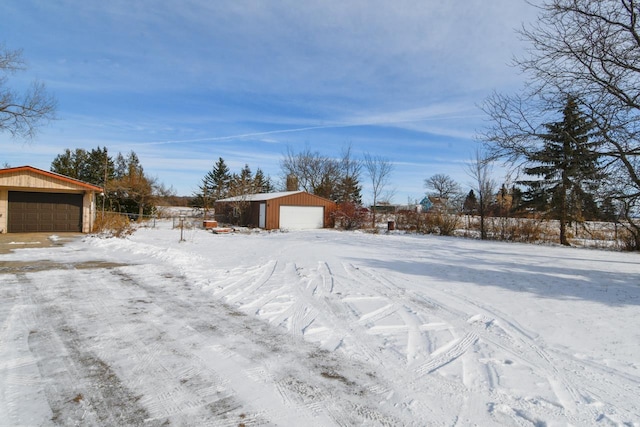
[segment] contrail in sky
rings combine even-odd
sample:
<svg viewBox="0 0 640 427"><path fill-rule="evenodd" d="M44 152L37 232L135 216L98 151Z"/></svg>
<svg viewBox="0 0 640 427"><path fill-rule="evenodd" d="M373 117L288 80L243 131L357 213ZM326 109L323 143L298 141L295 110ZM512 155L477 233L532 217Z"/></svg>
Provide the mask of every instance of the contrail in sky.
<svg viewBox="0 0 640 427"><path fill-rule="evenodd" d="M412 119L370 122L354 123L348 123L328 125L322 125L296 128L267 131L241 134L225 136L202 138L179 140L173 140L139 143L135 143L131 145L158 145L199 142L222 141L240 139L269 135L300 132L312 130L338 128L342 128L391 124L419 122L438 119L443 120L466 118L470 117L467 115L462 117L449 116L444 118L427 117Z"/></svg>
<svg viewBox="0 0 640 427"><path fill-rule="evenodd" d="M325 125L308 127L288 129L240 134L227 136L213 137L192 139L180 140L174 140L140 143L134 145L156 145L182 143L198 142L215 141L220 141L238 139L275 134L289 133L320 129L353 127L358 126L364 126L369 124L344 124L340 125Z"/></svg>

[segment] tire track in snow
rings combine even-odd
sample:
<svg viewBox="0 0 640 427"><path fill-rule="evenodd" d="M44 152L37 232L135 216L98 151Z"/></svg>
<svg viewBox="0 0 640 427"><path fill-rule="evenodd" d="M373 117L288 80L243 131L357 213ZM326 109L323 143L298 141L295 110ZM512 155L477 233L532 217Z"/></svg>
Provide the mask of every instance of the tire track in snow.
<svg viewBox="0 0 640 427"><path fill-rule="evenodd" d="M334 278L329 265L325 262L318 262L318 265L314 275L308 280L307 289L311 290L310 294L315 297L322 297L330 295L333 291L334 287Z"/></svg>
<svg viewBox="0 0 640 427"><path fill-rule="evenodd" d="M455 360L463 354L478 340L478 336L472 332L468 332L463 338L452 342L440 349L435 353L434 353L429 361L419 366L416 370L417 374L420 376L426 375Z"/></svg>
<svg viewBox="0 0 640 427"><path fill-rule="evenodd" d="M113 272L116 277L124 278L123 283L133 289L145 289L148 295L151 319L162 318L162 329L149 328L135 332L127 339L132 349L130 353L131 375L127 378L141 390L145 390L141 402L150 412L149 421L174 421L179 423L195 421L179 421L186 419L197 420L198 424L212 413L219 416L232 412L238 412L242 406L228 386L231 381L222 377L206 363L185 349L193 346L194 334L201 334L194 329L180 322L176 325L175 317L153 301L153 288L141 284L154 278L140 278L121 269ZM170 325L179 335L161 333ZM148 386L149 378L153 378L154 388L153 392L149 393ZM149 337L157 337L155 341L148 342ZM155 325L155 321L148 321L146 325ZM211 332L209 328L203 327L202 330Z"/></svg>
<svg viewBox="0 0 640 427"><path fill-rule="evenodd" d="M452 337L448 339L440 339L449 333L443 330L437 338L430 342L431 357L437 357L439 351L455 344L455 340L461 340L470 333L475 333L479 338L455 360L460 360L441 372L445 374L452 372L455 377L455 371L461 363L464 370L462 374L463 382L483 392L480 388L482 385L474 382L472 377L481 372L488 377L495 378L488 383L489 388L500 387L500 375L511 366L498 366L485 362L477 362L472 356L470 349L477 352L481 350L491 349L485 357L489 358L494 357L495 349L506 352L514 362L515 366L524 366L531 367L532 372L544 373L543 369L536 371L538 366L547 366L554 363L555 356L552 349L545 348L543 343L535 341L535 334L531 336L530 332L523 329L518 330L512 329L509 325L510 320L508 316L488 316L489 320L496 319L493 326L468 323L470 318L479 313L490 313L454 298L448 299L439 299L436 294L435 301L455 301L454 304L445 303L438 306L431 301L411 301L412 291L408 283L404 292L399 285L395 289L389 285L385 291L386 284L382 283L381 287L374 287L380 290L390 299L402 295L402 299L397 299L409 314L413 307L418 314L426 313L430 316L442 318L442 322L435 321L426 323L429 319L419 316L415 318L423 323L420 330L424 331L428 323L444 325L449 324ZM504 407L515 408L514 413L518 412L525 416L515 415L526 424L526 413L529 407L525 397L523 403L519 406L513 399L521 397L516 394L512 396L501 396L497 393L488 393L494 404L495 413L501 412L497 409L503 405ZM391 323L397 320L398 312L394 312L371 323L378 323L380 327L378 330L372 328L368 329L371 339L369 345L377 351L380 349L373 343L380 342L377 338L381 336L384 324L383 320L387 320ZM397 333L393 333L398 337L406 333L407 343L411 341L408 331L412 328L415 334L415 328L411 325L410 317L407 323L398 322ZM275 283L274 278L264 285L270 287L272 294L267 297L263 297L265 289L260 289L261 298L272 303L277 296L275 289L287 290L281 285L274 289ZM305 336L308 336L307 330L320 330L322 312L320 312L318 320L310 327L305 330ZM261 317L266 311L262 300L254 306L261 308L255 311ZM253 304L250 295L246 295L235 302L246 304ZM388 275L386 269L381 272L391 284L398 279L392 274ZM508 331L496 338L496 332L499 326L504 326ZM540 355L533 350L541 346L546 352L547 360L545 361L545 355ZM368 324L365 322L354 327L353 331L359 331L367 329L360 329ZM559 373L571 380L572 376L561 368ZM527 347L527 339L533 340L534 347ZM334 276L338 290L339 288L340 276ZM352 312L349 318L358 319L363 319ZM340 297L335 295L332 302L339 303ZM250 305L238 305L244 311ZM510 390L504 388L500 392L509 394ZM516 339L524 333L523 342ZM428 362L428 358L422 361L424 366ZM364 315L373 313L370 311L364 311ZM326 327L330 326L330 322L325 321ZM557 375L552 371L548 371L553 376ZM535 422L536 417L528 417ZM440 375L431 375L428 377L437 377ZM299 312L293 311L289 316ZM460 309L458 310L450 309L453 307ZM391 333L388 328L385 333ZM420 378L426 380L426 375ZM380 270L371 270L375 273ZM520 325L514 324L517 329ZM402 285L405 282L397 282ZM541 413L534 410L533 413ZM343 309L342 314L347 311ZM571 419L569 416L564 419ZM585 395L580 398L585 399ZM278 305L274 302L273 306ZM343 307L347 305L342 303Z"/></svg>
<svg viewBox="0 0 640 427"><path fill-rule="evenodd" d="M373 325L377 322L397 312L400 308L397 303L390 303L378 309L362 315L358 320L358 323L364 326Z"/></svg>
<svg viewBox="0 0 640 427"><path fill-rule="evenodd" d="M73 292L69 292L76 282L72 279L79 273L72 271L58 272L55 288L39 289L32 285L29 290L33 299L37 302L36 327L29 335L29 347L37 359L41 376L45 379L45 392L53 414L52 421L101 425L140 425L148 416L146 410L138 405L136 396L124 385L112 367L87 349L89 347L72 324L66 320L73 318L73 306L68 298L73 298Z"/></svg>
<svg viewBox="0 0 640 427"><path fill-rule="evenodd" d="M417 354L416 338L421 336L420 333L428 330L428 324L440 324L438 337L429 343L435 350L430 353L437 355L439 349L451 347L455 348L457 337L452 334L465 338L468 332L473 332L473 326L466 323L468 315L457 318L457 323L452 321L456 316L449 317L446 310L434 309L435 305L425 304L417 304L411 300L410 293L393 283L393 277L389 275L390 281L385 277L386 273L376 282L370 278L377 279L375 273L361 278L361 288L362 294L371 295L376 295L381 298L385 298L389 301L397 301L402 309L401 314L396 311L373 322L382 324L381 320L398 321L402 313L408 315L397 324L403 327L398 329L398 337L404 334L407 344ZM304 293L296 294L289 291L291 287L285 288L280 283L276 284L276 270L273 275L261 287L260 292L256 292L262 300L258 304L254 303L258 297L242 292L242 286L247 287L249 282L247 275L240 278L240 282L236 283L235 290L227 295L235 297L234 302L245 311L250 308L261 317L267 316L268 310L268 303L272 303L272 306L289 307L284 319L292 319L287 325L299 325L294 328L299 329L300 319L305 319L305 307L311 306L317 308L320 317L313 325L323 325L330 329L333 321L325 319L326 307L313 300L314 294L309 295ZM341 301L341 296L333 296L327 305L332 308L327 317L331 318L333 315L340 316L338 320L351 319L352 323L349 327L337 331L334 336L339 340L347 343L351 340L353 353L365 354L364 359L376 362L388 369L400 374L404 378L407 360L398 357L392 352L380 352L381 345L384 341L383 335L374 332L364 324L357 323L360 318L355 312L346 311L347 304ZM293 296L287 303L279 299L274 289L281 289ZM447 339L441 339L448 333L442 324L450 323L452 336ZM340 277L331 272L333 279L332 283L334 288L339 285ZM437 317L443 321L428 321L421 315L425 313L432 317ZM464 352L452 360L462 359L464 365ZM270 290L274 293L266 298L262 295ZM363 337L372 338L362 342L356 342ZM364 351L359 352L357 345L362 344ZM419 367L429 362L428 357L422 364L415 365ZM475 340L465 351L466 351L479 341ZM407 348L406 354L411 354L411 350ZM215 296L225 298L225 294L219 295ZM483 364L477 368L486 369ZM371 349L371 353L367 354L366 349ZM435 377L429 380L438 382ZM321 289L316 285L313 289ZM268 314L269 317L273 318L273 314ZM255 280L254 274L250 280ZM372 334L367 335L367 331L372 332ZM356 336L355 341L351 336ZM268 302L262 305L262 301ZM363 314L371 314L370 311ZM304 289L299 287L298 291ZM352 284L352 280L347 283ZM300 280L309 280L306 278ZM398 362L402 360L403 364ZM319 266L316 271L320 270ZM325 264L329 267L329 263ZM302 283L310 283L306 281Z"/></svg>
<svg viewBox="0 0 640 427"><path fill-rule="evenodd" d="M473 389L461 389L455 393L456 387L433 373L459 359L459 370L463 385L469 384L467 376L476 377L484 367L479 365L471 358L467 362L464 356L479 343L480 337L466 321L466 314L459 312L452 312L449 308L431 299L424 300L414 297L411 282L404 287L394 283L396 279L368 268L346 265L346 270L353 280L362 284L359 290L364 293L367 289L370 295L379 295L403 308L399 311L403 321L403 327L397 326L398 333L404 333L407 337L407 363L416 362L416 368L406 370L419 380L428 379L440 394L445 395L452 393L462 395L473 394ZM470 407L468 400L472 398L466 400L459 399L459 419L463 419L465 413L472 411L474 415L466 419L470 422L490 421L485 407ZM362 317L382 315L383 311L364 314ZM398 376L408 375L399 366ZM389 331L389 327L379 329L373 325L372 331L384 330ZM490 393L485 389L478 393L484 396ZM424 351L429 347L435 347L430 353ZM455 398L449 404L454 405ZM387 304L387 311L391 311ZM423 409L428 413L428 408Z"/></svg>
<svg viewBox="0 0 640 427"><path fill-rule="evenodd" d="M601 405L600 402L611 401L615 402L622 401L629 395L636 395L640 389L640 377L597 362L582 358L576 360L575 355L567 353L559 349L548 349L551 361L557 357L564 362L563 374L573 376L578 384L590 384L586 389L577 390L587 405L596 406ZM640 413L640 402L636 402L632 407L618 408L619 416L631 420ZM621 424L624 422L619 420L617 422ZM599 413L598 417L604 416Z"/></svg>
<svg viewBox="0 0 640 427"><path fill-rule="evenodd" d="M369 329L378 330L373 328L374 323L396 313L402 324L396 328L400 332L404 332L407 344L405 350L407 365L415 361L419 362L420 358L427 358L426 362L418 365L430 372L455 360L469 348L477 339L467 345L465 339L459 340L453 335L447 343L438 348L450 348L450 352L438 356L437 362L431 357L438 353L438 349L428 354L426 350L429 330L446 330L447 325L452 328L451 323L438 319L435 323L439 327L433 328L434 322L427 323L419 316L434 317L433 306L426 307L430 313L426 313L425 306L416 305L408 296L405 289L399 287L390 281L383 275L376 274L367 268L345 265L345 270L351 277L355 281L362 284L361 291L367 289L370 294L379 296L389 301L386 306L368 313L363 314L360 318L362 323L369 324ZM439 365L435 368L428 370L431 363ZM450 355L452 359L446 360L446 355ZM451 349L458 349L462 352L455 351ZM418 374L423 375L422 371Z"/></svg>
<svg viewBox="0 0 640 427"><path fill-rule="evenodd" d="M252 280L250 280L248 286L245 286L238 290L238 294L226 297L226 302L233 303L241 299L247 295L254 295L256 291L270 280L274 274L278 265L278 261L271 261L261 266L259 274L254 274Z"/></svg>
<svg viewBox="0 0 640 427"><path fill-rule="evenodd" d="M600 412L588 405L584 405L584 398L566 375L558 369L555 362L551 360L543 345L536 340L537 334L531 333L505 314L495 309L470 300L463 296L457 296L462 300L482 310L491 316L485 324L492 326L480 329L486 341L495 344L502 340L506 340L506 343L502 343L501 348L526 363L544 377L556 397L565 417L577 423L583 423L598 418ZM499 329L504 332L496 335L494 332Z"/></svg>
<svg viewBox="0 0 640 427"><path fill-rule="evenodd" d="M426 419L438 419L442 416L430 405L425 404L421 399L411 399L413 390L424 392L424 382L428 380L429 401L441 401L445 407L458 407L464 410L464 400L460 397L469 392L465 387L440 375L428 375L465 355L479 339L464 324L461 329L440 316L437 305L424 303L417 304L404 289L398 286L382 274L348 263L343 263L344 271L351 286L349 295L346 300L357 301L359 296L363 298L375 298L387 303L381 307L358 315L361 324L366 325L370 336L383 338L390 334L400 343L402 336L406 337L406 347L403 358L399 353L384 351L386 355L385 375L396 384L396 390L406 390L405 404L411 412L420 413ZM487 418L483 415L468 421L477 422ZM398 322L395 326L389 324L394 320ZM457 333L462 333L463 338L458 338ZM383 320L385 324L375 324ZM434 350L428 351L431 346Z"/></svg>
<svg viewBox="0 0 640 427"><path fill-rule="evenodd" d="M249 309L260 317L266 318L273 326L283 326L293 337L307 336L307 332L311 325L317 325L328 332L330 337L324 336L322 340L333 350L340 345L345 337L359 336L352 331L353 325L346 330L341 320L348 314L344 311L341 303L337 303L334 295L335 279L329 265L324 262L319 262L315 268L308 270L304 270L289 262L282 270L276 269L264 284L263 291L273 288L264 295L256 295L250 292L243 292L235 301L241 303L240 307L245 311ZM358 356L369 361L377 360L377 353L363 342L353 342L357 347ZM348 324L352 324L358 319L350 318ZM318 316L323 317L317 323ZM286 287L280 284L287 283Z"/></svg>
<svg viewBox="0 0 640 427"><path fill-rule="evenodd" d="M37 365L37 360L29 350L27 338L34 327L33 305L29 304L28 298L24 298L22 287L29 286L29 282L24 274L14 275L2 274L3 284L0 289L4 310L1 314L2 322L0 326L0 352L1 358L4 362L0 364L0 420L8 425L42 425L52 417L49 410ZM31 404L38 401L47 410L33 411Z"/></svg>
<svg viewBox="0 0 640 427"><path fill-rule="evenodd" d="M560 416L577 424L589 423L601 416L598 410L588 405L566 374L559 370L536 338L537 334L528 331L505 314L472 300L465 296L442 290L435 287L430 287L431 298L409 290L410 298L424 302L430 306L437 307L440 314L444 319L461 330L465 330L463 319L467 317L466 323L473 327L472 331L482 341L497 347L511 355L514 360L518 360L531 368L534 375L539 375L546 381L558 400L559 406L554 404L544 405L544 398L531 403L524 399L519 399L491 393L498 401L493 408L515 408L512 410L500 411L504 414L516 414L517 423L524 420L526 425L531 425L527 418L535 419L544 418L549 409L560 412ZM469 308L471 313L480 311L487 314L469 316L469 312L463 312L450 308L460 305L460 301ZM503 332L495 334L498 330ZM481 368L476 366L476 371Z"/></svg>
<svg viewBox="0 0 640 427"><path fill-rule="evenodd" d="M296 275L296 267L294 263L287 262L285 266L273 271L268 283L265 283L265 288L271 289L267 291L263 288L263 294L257 294L249 295L246 301L239 302L239 308L246 312L251 312L256 315L268 318L272 311L265 308L271 304L276 305L280 305L280 301L274 301L282 298L282 295L286 295L288 289L287 282L287 278Z"/></svg>
<svg viewBox="0 0 640 427"><path fill-rule="evenodd" d="M250 324L253 344L263 342L265 346L260 352L266 358L275 357L274 352L282 354L299 354L300 348L306 345L299 342L286 340L284 336L272 332L258 320L250 317L230 316L237 322L229 322L228 314L232 308L214 304L211 308L216 315L211 319L227 314L225 321L220 323L220 329L214 332L209 329L201 328L198 322L191 321L207 314L193 308L192 301L206 301L206 293L199 297L192 296L184 302L180 296L166 298L167 290L150 286L153 278L135 276L130 285L139 286L151 293L150 298L163 306L163 311L169 313L194 329L193 336L190 341L196 341L200 344L193 354L212 369L218 368L227 373L236 373L229 385L242 394L256 394L256 387L265 389L260 394L268 403L269 390L276 391L281 398L280 403L268 405L260 413L248 412L249 417L257 416L261 419L287 419L292 420L299 419L301 423L313 419L323 424L351 425L362 423L362 417L373 419L396 419L364 404L338 398L346 394L327 391L325 386L310 384L295 375L294 365L287 365L288 372L273 373L265 374L265 370L255 367L255 362L245 361L242 342L238 342L238 347L232 350L218 347L214 343L218 341L219 334L244 336L243 330ZM322 366L326 364L320 352L311 359ZM359 408L359 416L352 413L353 405ZM313 390L315 397L311 398L307 395L309 390ZM257 357L254 348L246 353L253 354L253 358ZM342 385L341 380L334 380L333 384ZM348 381L345 387L356 387ZM238 323L237 330L229 328ZM219 353L219 357L213 357L212 352ZM302 370L307 376L309 367ZM368 385L361 388L368 391ZM240 411L239 407L231 413ZM336 378L345 378L338 374ZM175 388L175 394L181 391ZM322 369L314 366L313 370ZM396 421L395 425L404 424Z"/></svg>
<svg viewBox="0 0 640 427"><path fill-rule="evenodd" d="M275 268L277 262L273 261L263 264L246 268L238 268L228 272L229 277L225 279L217 278L214 284L213 294L218 298L232 299L237 300L247 293L247 289L257 285L258 287L264 283L270 276ZM263 282L260 279L261 277L266 277ZM237 272L242 270L242 273Z"/></svg>
<svg viewBox="0 0 640 427"><path fill-rule="evenodd" d="M311 278L305 277L300 279L324 284L323 291L319 292L305 292L296 292L296 299L299 307L311 307L322 315L321 323L325 325L331 331L332 337L326 341L339 342L341 346L347 344L354 347L351 354L360 359L369 363L378 363L382 366L388 365L380 356L379 348L359 338L367 335L359 332L366 330L357 323L358 319L349 310L345 310L344 303L337 298L333 292L337 281L328 263L320 261L317 268L310 271Z"/></svg>
<svg viewBox="0 0 640 427"><path fill-rule="evenodd" d="M390 295L386 287L382 287L376 275L366 273L360 268L344 262L342 266L348 281L351 285L355 284L360 285L356 288L350 288L351 293L347 301L357 300L358 296L365 298L374 298L382 302L383 306L360 315L358 310L352 310L355 322L363 328L363 333L356 335L363 336L378 337L377 348L384 348L385 334L394 330L404 335L408 343L415 344L416 335L420 336L421 332L417 329L422 323L407 307L401 295ZM415 354L406 349L404 354L392 352L385 352L384 358L388 360L384 364L389 369L393 368L397 376L405 370L409 360L407 360ZM393 315L401 321L400 325L390 326L377 329L376 322L387 319ZM373 345L376 340L371 340L369 345ZM385 332L376 334L376 330Z"/></svg>

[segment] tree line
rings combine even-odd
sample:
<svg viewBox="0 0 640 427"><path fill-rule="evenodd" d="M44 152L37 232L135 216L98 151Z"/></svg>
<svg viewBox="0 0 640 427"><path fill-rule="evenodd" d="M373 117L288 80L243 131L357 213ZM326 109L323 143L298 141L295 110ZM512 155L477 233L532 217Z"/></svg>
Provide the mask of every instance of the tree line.
<svg viewBox="0 0 640 427"><path fill-rule="evenodd" d="M513 60L527 78L526 86L516 94L492 94L482 106L492 123L480 136L487 149L487 159L502 160L527 177L521 181L529 189L523 196L525 203L532 209L544 208L563 224L578 220L596 206L614 215L633 238L633 249L640 250L640 40L640 4L632 0L548 0L539 5L540 14L535 24L521 30L520 35L529 45L526 56ZM559 111L563 112L561 120L549 120ZM561 229L562 243L566 243L566 233Z"/></svg>
<svg viewBox="0 0 640 427"><path fill-rule="evenodd" d="M387 188L392 165L386 158L365 153L362 160L354 157L350 148L346 147L339 157L330 157L308 148L296 153L290 148L281 160L282 182L278 185L258 167L254 173L248 164L236 172L232 172L223 158L219 157L212 169L204 175L189 202L190 206L202 209L207 216L213 209L217 200L234 197L237 222L243 222L243 212L246 208L245 197L251 194L302 190L336 202L339 207L336 216L350 228L361 225L365 218L362 208L362 177L364 169L371 182L374 205L382 199L392 197ZM159 200L173 196L173 190L166 187L155 178L146 173L135 151L124 154L119 152L111 157L106 147L98 147L94 149L67 149L55 157L51 164L51 171L102 187L105 191L97 201L98 209L142 216L152 214Z"/></svg>
<svg viewBox="0 0 640 427"><path fill-rule="evenodd" d="M270 177L265 175L259 167L254 174L247 163L238 173L232 173L223 158L219 157L218 161L214 165L212 169L203 177L198 187L191 200L190 204L195 207L204 209L205 213L213 208L215 201L227 198L257 193L267 193L272 192L276 189Z"/></svg>
<svg viewBox="0 0 640 427"><path fill-rule="evenodd" d="M349 228L361 225L365 218L362 208L362 188L363 171L370 180L374 207L381 198L392 196L388 192L389 177L393 169L392 163L386 158L365 153L362 159L355 158L350 146L343 148L340 157L334 157L306 148L298 152L288 148L280 163L282 178L280 186L276 186L271 178L267 176L258 168L254 175L247 164L240 172L231 173L223 158L219 158L212 168L203 178L192 198L192 205L203 209L206 215L213 207L216 201L227 198L233 198L234 215L239 224L245 219L243 214L247 206L243 197L250 194L271 192L276 190L285 191L304 191L334 201L339 205L335 217ZM373 220L375 224L375 209Z"/></svg>
<svg viewBox="0 0 640 427"><path fill-rule="evenodd" d="M172 195L173 190L164 186L157 178L149 176L144 170L136 153L132 151L125 155L118 152L114 158L110 156L106 147L98 147L89 151L84 149L66 150L61 154L55 157L51 164L50 171L74 178L102 187L104 191L102 197L98 197L97 202L98 209L143 216L153 214L158 199Z"/></svg>

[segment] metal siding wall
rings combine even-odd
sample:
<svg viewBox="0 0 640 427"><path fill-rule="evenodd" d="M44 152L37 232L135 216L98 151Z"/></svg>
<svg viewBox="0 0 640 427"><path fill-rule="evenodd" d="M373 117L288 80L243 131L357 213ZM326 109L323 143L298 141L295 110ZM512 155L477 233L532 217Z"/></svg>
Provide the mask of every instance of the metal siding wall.
<svg viewBox="0 0 640 427"><path fill-rule="evenodd" d="M279 229L279 215L280 199L267 200L266 215L266 220L265 225L267 230L275 229Z"/></svg>
<svg viewBox="0 0 640 427"><path fill-rule="evenodd" d="M266 224L266 229L277 229L280 227L279 222L279 213L281 205L301 206L325 206L325 213L324 226L327 227L331 222L331 214L335 209L335 203L325 199L305 193L299 193L267 201Z"/></svg>
<svg viewBox="0 0 640 427"><path fill-rule="evenodd" d="M250 207L250 225L253 227L257 227L259 223L259 212L260 202L251 202Z"/></svg>

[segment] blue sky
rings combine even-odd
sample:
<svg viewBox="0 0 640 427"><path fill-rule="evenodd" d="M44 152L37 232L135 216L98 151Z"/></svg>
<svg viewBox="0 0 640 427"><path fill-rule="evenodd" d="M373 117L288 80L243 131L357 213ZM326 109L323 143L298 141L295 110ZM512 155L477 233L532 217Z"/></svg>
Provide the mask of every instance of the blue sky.
<svg viewBox="0 0 640 427"><path fill-rule="evenodd" d="M281 179L280 162L289 147L295 152L307 148L337 157L348 144L356 157L365 152L386 157L395 164L390 184L396 204L424 196L424 179L437 173L446 173L465 186L471 182L464 169L477 147L474 137L487 120L477 106L494 90L509 93L521 86L522 75L508 63L524 49L514 29L535 19L536 11L523 0L412 1L346 0L305 1L259 0L108 0L4 0L0 5L0 43L11 49L22 49L29 70L10 76L9 84L17 90L35 78L44 82L59 101L58 120L47 125L32 142L15 141L6 133L0 134L0 164L29 165L48 170L53 159L65 149L107 147L111 153L136 151L146 172L175 189L179 195L191 195L219 156L236 172L246 163L255 171L259 167L276 181ZM363 175L365 201L369 199L367 180Z"/></svg>

